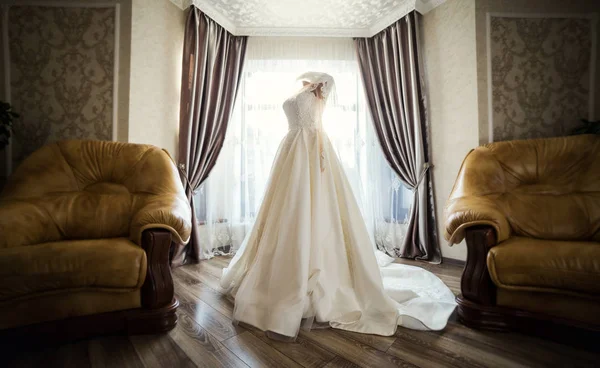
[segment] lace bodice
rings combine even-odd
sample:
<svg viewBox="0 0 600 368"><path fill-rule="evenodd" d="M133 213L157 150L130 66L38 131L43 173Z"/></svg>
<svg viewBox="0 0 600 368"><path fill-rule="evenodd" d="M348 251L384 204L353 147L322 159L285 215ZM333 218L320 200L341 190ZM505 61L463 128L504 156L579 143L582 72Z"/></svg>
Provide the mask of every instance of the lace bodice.
<svg viewBox="0 0 600 368"><path fill-rule="evenodd" d="M313 91L318 87L316 84L309 84L301 89L301 90L286 100L283 104L283 109L287 117L289 129L294 130L304 128L320 128L321 126L324 103L324 100L317 97Z"/></svg>

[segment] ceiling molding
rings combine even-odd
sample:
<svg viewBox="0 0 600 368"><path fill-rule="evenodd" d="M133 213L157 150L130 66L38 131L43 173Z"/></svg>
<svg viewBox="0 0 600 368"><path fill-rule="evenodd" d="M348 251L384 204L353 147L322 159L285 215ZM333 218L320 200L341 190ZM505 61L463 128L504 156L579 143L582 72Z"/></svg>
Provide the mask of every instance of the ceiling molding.
<svg viewBox="0 0 600 368"><path fill-rule="evenodd" d="M401 2L394 10L390 12L370 27L370 33L365 37L371 37L380 32L406 15L415 9L415 3L420 1L418 0L411 0L409 1Z"/></svg>
<svg viewBox="0 0 600 368"><path fill-rule="evenodd" d="M415 10L422 14L425 14L447 1L448 0L417 0L415 4Z"/></svg>
<svg viewBox="0 0 600 368"><path fill-rule="evenodd" d="M366 27L334 27L330 28L326 27L294 27L294 23L288 27L276 26L267 24L258 26L243 26L234 19L227 18L228 11L224 14L213 5L214 0L169 0L180 8L186 10L192 3L217 23L234 35L255 36L292 36L315 37L371 37L375 35L412 11L415 10L422 14L426 13L445 2L447 0L401 0L393 9L385 11L385 15ZM253 23L245 23L249 25Z"/></svg>
<svg viewBox="0 0 600 368"><path fill-rule="evenodd" d="M188 8L191 5L192 1L190 0L168 0L182 10L184 10Z"/></svg>
<svg viewBox="0 0 600 368"><path fill-rule="evenodd" d="M210 18L216 22L228 31L234 35L242 35L237 32L237 28L235 24L229 19L222 14L211 4L212 0L194 0L191 2Z"/></svg>
<svg viewBox="0 0 600 368"><path fill-rule="evenodd" d="M342 28L323 28L285 27L239 27L237 30L237 35L252 36L269 36L292 37L300 36L305 37L370 37L370 29Z"/></svg>

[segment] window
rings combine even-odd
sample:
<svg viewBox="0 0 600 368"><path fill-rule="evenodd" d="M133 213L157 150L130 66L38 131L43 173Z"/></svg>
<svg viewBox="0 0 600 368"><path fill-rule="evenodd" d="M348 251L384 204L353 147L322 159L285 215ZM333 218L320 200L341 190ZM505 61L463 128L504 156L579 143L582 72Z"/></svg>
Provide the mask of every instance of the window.
<svg viewBox="0 0 600 368"><path fill-rule="evenodd" d="M394 248L399 248L404 236L408 210L412 202L412 193L405 188L384 159L369 119L352 41L347 39L270 39L250 38L240 89L223 148L213 171L195 196L194 201L201 224L201 237L204 256L209 257L215 253L227 253L238 248L249 230L258 211L278 147L289 127L281 103L299 87L294 82L297 76L308 70L328 72L336 80L336 99L325 109L324 128L333 144L345 170L368 226L378 246L392 253Z"/></svg>

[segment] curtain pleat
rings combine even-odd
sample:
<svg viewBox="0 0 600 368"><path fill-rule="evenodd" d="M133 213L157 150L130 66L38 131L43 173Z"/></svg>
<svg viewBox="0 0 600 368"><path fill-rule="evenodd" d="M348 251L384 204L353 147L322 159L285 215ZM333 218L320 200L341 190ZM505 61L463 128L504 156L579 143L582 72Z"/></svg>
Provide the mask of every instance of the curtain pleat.
<svg viewBox="0 0 600 368"><path fill-rule="evenodd" d="M180 112L179 151L178 160L188 199L192 202L194 193L208 176L215 164L223 145L228 123L231 117L241 78L247 42L247 37L232 35L194 6L191 6L187 17L184 41ZM173 267L200 260L200 242L196 208L192 203L192 231L190 242L185 246L181 245L173 251L171 262Z"/></svg>
<svg viewBox="0 0 600 368"><path fill-rule="evenodd" d="M441 252L437 239L432 182L426 113L419 52L418 25L418 14L412 12L373 37L354 39L362 78L369 108L378 139L387 161L405 185L414 191L414 200L410 212L407 234L399 253L402 257L425 260L437 263L441 262Z"/></svg>

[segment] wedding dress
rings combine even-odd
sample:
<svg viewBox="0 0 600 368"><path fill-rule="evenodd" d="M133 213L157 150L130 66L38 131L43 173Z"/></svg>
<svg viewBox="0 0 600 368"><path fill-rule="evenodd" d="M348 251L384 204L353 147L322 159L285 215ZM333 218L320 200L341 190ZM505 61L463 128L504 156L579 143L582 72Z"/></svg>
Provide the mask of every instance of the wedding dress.
<svg viewBox="0 0 600 368"><path fill-rule="evenodd" d="M375 251L361 213L339 160L328 137L321 128L324 106L334 83L333 78L327 74L310 72L299 77L307 84L284 102L283 107L288 119L289 131L280 145L262 203L252 230L247 235L228 267L223 270L221 284L235 299L234 320L246 323L277 336L295 338L301 326L311 327L312 322L325 323L332 327L351 331L389 336L394 334L398 325L415 329L442 330L455 307L454 295L436 276L422 268L392 263L393 259L381 252Z"/></svg>

